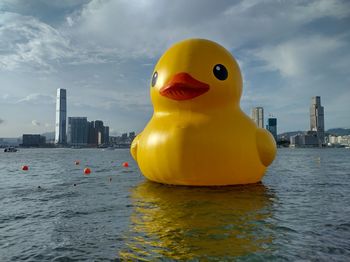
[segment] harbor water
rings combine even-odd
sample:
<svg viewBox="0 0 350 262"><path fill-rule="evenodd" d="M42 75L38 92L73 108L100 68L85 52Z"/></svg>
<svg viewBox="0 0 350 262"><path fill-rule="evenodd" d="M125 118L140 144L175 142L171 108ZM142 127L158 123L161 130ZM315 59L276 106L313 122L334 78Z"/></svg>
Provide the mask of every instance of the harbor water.
<svg viewBox="0 0 350 262"><path fill-rule="evenodd" d="M350 149L334 149L279 149L277 157L260 184L245 186L215 187L181 187L161 185L147 181L140 173L136 164L131 158L128 149L22 149L15 153L0 153L0 261L89 261L132 260L157 261L161 260L218 261L350 261ZM83 174L84 167L89 167L92 172L88 175ZM21 171L22 165L28 165L29 171ZM130 167L123 167L122 162L128 162ZM80 165L74 164L79 159Z"/></svg>

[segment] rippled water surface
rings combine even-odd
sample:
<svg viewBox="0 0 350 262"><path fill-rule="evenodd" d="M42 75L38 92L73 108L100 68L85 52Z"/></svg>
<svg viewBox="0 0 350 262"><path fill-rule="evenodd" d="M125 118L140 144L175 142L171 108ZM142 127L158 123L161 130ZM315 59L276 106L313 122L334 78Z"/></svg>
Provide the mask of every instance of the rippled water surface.
<svg viewBox="0 0 350 262"><path fill-rule="evenodd" d="M199 188L167 186L148 182L142 177L128 150L74 149L23 149L16 153L0 153L0 261L67 261L144 260L148 261L161 260L221 261L225 260L250 261L270 260L281 261L350 261L350 149L279 149L277 158L260 184L249 186ZM91 167L91 175L83 176L83 167ZM123 161L129 161L130 168L122 168ZM21 165L29 165L29 171L21 171ZM74 160L80 160L81 165L75 165Z"/></svg>

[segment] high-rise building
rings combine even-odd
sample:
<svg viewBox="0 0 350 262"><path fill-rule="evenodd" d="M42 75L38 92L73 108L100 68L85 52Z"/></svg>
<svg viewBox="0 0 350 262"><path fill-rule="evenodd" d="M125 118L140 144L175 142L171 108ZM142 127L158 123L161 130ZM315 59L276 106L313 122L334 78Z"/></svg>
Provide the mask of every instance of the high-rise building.
<svg viewBox="0 0 350 262"><path fill-rule="evenodd" d="M276 142L277 140L277 119L275 118L268 118L268 125L266 127L267 130L272 134L275 139Z"/></svg>
<svg viewBox="0 0 350 262"><path fill-rule="evenodd" d="M109 128L108 126L104 126L103 121L99 120L94 121L88 122L88 144L91 146L104 145L109 144Z"/></svg>
<svg viewBox="0 0 350 262"><path fill-rule="evenodd" d="M324 108L321 104L321 100L320 96L314 96L316 97L312 97L312 99L310 109L310 130L312 131L316 131L317 133L318 141L320 146L325 143L324 138L325 138L324 115Z"/></svg>
<svg viewBox="0 0 350 262"><path fill-rule="evenodd" d="M94 126L94 121L90 121L92 122L88 122L88 144L91 146L97 146L97 132Z"/></svg>
<svg viewBox="0 0 350 262"><path fill-rule="evenodd" d="M58 144L66 144L66 124L67 108L66 93L66 89L62 89L60 88L58 89L57 89L56 110L56 114L55 135L55 143Z"/></svg>
<svg viewBox="0 0 350 262"><path fill-rule="evenodd" d="M109 144L109 126L104 126L104 144Z"/></svg>
<svg viewBox="0 0 350 262"><path fill-rule="evenodd" d="M94 125L97 135L97 144L100 145L104 143L104 133L105 129L104 128L103 121L99 120L96 120Z"/></svg>
<svg viewBox="0 0 350 262"><path fill-rule="evenodd" d="M76 146L86 146L88 142L88 124L87 117L68 117L68 129L67 136L68 144Z"/></svg>
<svg viewBox="0 0 350 262"><path fill-rule="evenodd" d="M253 121L257 124L258 127L263 128L264 128L264 112L263 107L254 107L252 110L252 117Z"/></svg>

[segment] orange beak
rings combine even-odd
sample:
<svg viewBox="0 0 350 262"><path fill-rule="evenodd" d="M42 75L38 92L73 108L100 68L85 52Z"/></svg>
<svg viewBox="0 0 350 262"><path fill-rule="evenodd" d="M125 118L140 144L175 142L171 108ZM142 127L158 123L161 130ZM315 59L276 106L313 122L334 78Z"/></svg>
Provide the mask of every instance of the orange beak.
<svg viewBox="0 0 350 262"><path fill-rule="evenodd" d="M209 90L209 85L205 83L201 82L197 80L187 73L182 72L177 74L164 86L160 90L161 95L171 99L179 101L192 99L205 93Z"/></svg>

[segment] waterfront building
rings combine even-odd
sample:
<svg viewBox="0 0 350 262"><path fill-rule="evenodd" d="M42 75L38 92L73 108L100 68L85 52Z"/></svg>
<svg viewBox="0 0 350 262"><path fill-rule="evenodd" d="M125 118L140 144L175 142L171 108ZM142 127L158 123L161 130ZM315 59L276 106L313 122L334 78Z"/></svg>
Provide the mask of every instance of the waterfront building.
<svg viewBox="0 0 350 262"><path fill-rule="evenodd" d="M27 147L38 147L42 146L46 144L46 137L38 134L23 134L22 139L22 146Z"/></svg>
<svg viewBox="0 0 350 262"><path fill-rule="evenodd" d="M120 136L110 136L109 138L110 144L116 147L120 147L124 148L129 147L136 136L135 132L129 132L129 137L127 133L124 133Z"/></svg>
<svg viewBox="0 0 350 262"><path fill-rule="evenodd" d="M87 119L87 117L68 117L68 129L67 136L68 144L75 146L86 146L88 142L88 133L89 127Z"/></svg>
<svg viewBox="0 0 350 262"><path fill-rule="evenodd" d="M350 135L345 135L347 136L340 136L338 140L340 145L349 147L350 145Z"/></svg>
<svg viewBox="0 0 350 262"><path fill-rule="evenodd" d="M104 138L103 143L105 144L109 144L109 126L104 126Z"/></svg>
<svg viewBox="0 0 350 262"><path fill-rule="evenodd" d="M127 133L123 133L121 136L121 139L125 141L127 140L128 136L128 134Z"/></svg>
<svg viewBox="0 0 350 262"><path fill-rule="evenodd" d="M321 100L320 96L314 96L316 97L312 97L312 99L310 109L310 130L313 131L317 132L318 142L321 147L325 142L325 137L324 116L324 108L321 104Z"/></svg>
<svg viewBox="0 0 350 262"><path fill-rule="evenodd" d="M88 122L88 144L91 146L105 145L109 144L109 128L108 126L104 126L103 121L99 120L94 121Z"/></svg>
<svg viewBox="0 0 350 262"><path fill-rule="evenodd" d="M328 136L328 141L330 145L335 145L339 144L341 136L331 135Z"/></svg>
<svg viewBox="0 0 350 262"><path fill-rule="evenodd" d="M310 130L303 134L299 134L294 136L290 138L290 145L297 147L315 147L319 146L320 147L325 144L324 113L324 109L321 105L321 100L320 96L312 97L310 109Z"/></svg>
<svg viewBox="0 0 350 262"><path fill-rule="evenodd" d="M135 137L136 137L135 132L129 132L129 138L131 142L133 141Z"/></svg>
<svg viewBox="0 0 350 262"><path fill-rule="evenodd" d="M97 145L100 145L104 143L104 130L105 132L104 128L103 121L99 120L96 120L94 125L97 135Z"/></svg>
<svg viewBox="0 0 350 262"><path fill-rule="evenodd" d="M290 146L293 147L318 147L319 145L319 143L317 133L316 131L307 131L306 133L300 134L295 135L290 137Z"/></svg>
<svg viewBox="0 0 350 262"><path fill-rule="evenodd" d="M63 89L59 88L58 90L57 88L56 109L56 114L55 135L55 143L58 144L66 144L66 127L67 107L67 102L66 89Z"/></svg>
<svg viewBox="0 0 350 262"><path fill-rule="evenodd" d="M90 121L92 122L88 122L88 144L91 146L97 146L97 141L96 136L97 138L97 133L95 128L94 125L94 121Z"/></svg>
<svg viewBox="0 0 350 262"><path fill-rule="evenodd" d="M258 127L263 128L264 128L264 112L263 107L254 107L252 110L252 117L253 121L257 124Z"/></svg>
<svg viewBox="0 0 350 262"><path fill-rule="evenodd" d="M329 135L328 138L328 144L329 146L342 147L346 147L350 146L350 135L339 136L333 135Z"/></svg>
<svg viewBox="0 0 350 262"><path fill-rule="evenodd" d="M268 126L267 124L266 128L273 136L276 142L277 142L277 118L268 118Z"/></svg>

